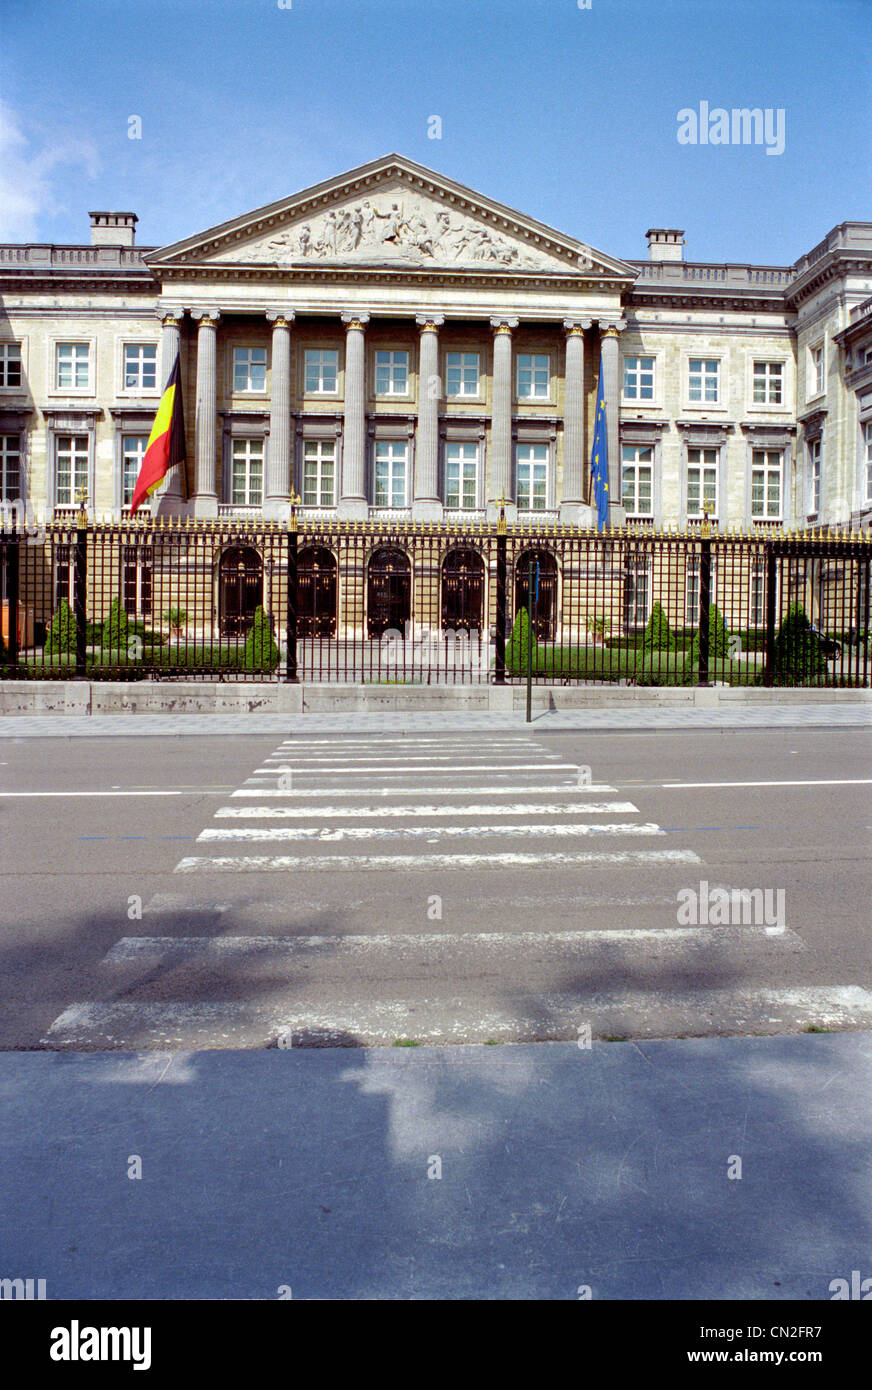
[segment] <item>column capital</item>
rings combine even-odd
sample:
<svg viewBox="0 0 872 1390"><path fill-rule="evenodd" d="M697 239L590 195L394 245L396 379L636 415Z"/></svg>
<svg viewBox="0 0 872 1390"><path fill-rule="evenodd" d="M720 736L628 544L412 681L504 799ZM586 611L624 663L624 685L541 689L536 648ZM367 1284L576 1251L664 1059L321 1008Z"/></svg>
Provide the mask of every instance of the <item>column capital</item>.
<svg viewBox="0 0 872 1390"><path fill-rule="evenodd" d="M607 337L616 336L627 327L627 321L620 318L616 319L612 318L607 319L599 318L598 323L601 337Z"/></svg>
<svg viewBox="0 0 872 1390"><path fill-rule="evenodd" d="M362 331L370 319L370 313L366 311L346 311L341 314L341 320L348 330L356 329Z"/></svg>
<svg viewBox="0 0 872 1390"><path fill-rule="evenodd" d="M291 310L284 311L268 311L265 318L276 328L290 328L295 319L295 311Z"/></svg>
<svg viewBox="0 0 872 1390"><path fill-rule="evenodd" d="M586 318L567 318L563 320L563 326L566 331L568 336L579 336L592 327L592 319Z"/></svg>
<svg viewBox="0 0 872 1390"><path fill-rule="evenodd" d="M162 326L173 327L178 327L185 313L184 307L169 307L165 305L161 305L156 308L155 313Z"/></svg>
<svg viewBox="0 0 872 1390"><path fill-rule="evenodd" d="M221 316L219 308L203 308L197 307L190 310L191 317L198 322L198 327L216 327Z"/></svg>
<svg viewBox="0 0 872 1390"><path fill-rule="evenodd" d="M519 326L519 318L515 316L494 316L490 318L490 324L496 334L504 333L508 334Z"/></svg>
<svg viewBox="0 0 872 1390"><path fill-rule="evenodd" d="M428 331L437 332L440 327L444 325L445 319L444 314L434 313L423 313L415 315L415 322L420 328L422 332Z"/></svg>

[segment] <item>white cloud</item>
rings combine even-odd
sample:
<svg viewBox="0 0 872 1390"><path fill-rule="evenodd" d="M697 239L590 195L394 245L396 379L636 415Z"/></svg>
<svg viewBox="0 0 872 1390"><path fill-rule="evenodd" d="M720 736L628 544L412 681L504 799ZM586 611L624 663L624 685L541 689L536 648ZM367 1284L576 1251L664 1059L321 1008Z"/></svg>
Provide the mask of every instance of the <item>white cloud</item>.
<svg viewBox="0 0 872 1390"><path fill-rule="evenodd" d="M70 166L81 166L89 177L94 177L98 167L97 151L92 142L65 136L54 140L41 131L35 138L26 134L20 119L8 104L0 101L0 241L26 241L45 236L44 220L61 209L55 187L57 174Z"/></svg>

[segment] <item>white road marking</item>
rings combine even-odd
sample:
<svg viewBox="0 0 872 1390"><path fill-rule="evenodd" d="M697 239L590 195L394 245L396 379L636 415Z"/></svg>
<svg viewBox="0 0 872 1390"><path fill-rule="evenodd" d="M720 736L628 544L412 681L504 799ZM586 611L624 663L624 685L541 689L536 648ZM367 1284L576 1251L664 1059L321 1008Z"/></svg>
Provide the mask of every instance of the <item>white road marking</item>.
<svg viewBox="0 0 872 1390"><path fill-rule="evenodd" d="M544 795L553 796L564 792L613 794L617 792L616 787L606 784L592 784L580 786L570 780L553 786L462 786L450 788L427 787L426 792L428 796L509 795ZM326 794L324 788L290 789L252 787L236 789L230 794L232 798L271 797L322 797ZM366 797L374 795L373 788L329 788L329 795L334 798ZM409 796L421 796L422 787L391 787L382 788L381 795L386 797Z"/></svg>
<svg viewBox="0 0 872 1390"><path fill-rule="evenodd" d="M204 1044L221 1048L273 1044L281 1037L294 1046L308 1042L389 1045L399 1037L412 1037L421 1042L512 1041L546 1037L576 1040L579 1021L590 1021L595 1037L618 1032L637 1037L668 1037L677 1033L739 1035L749 1030L797 1031L806 1025L839 1028L868 1028L872 1022L872 994L857 986L833 986L807 988L659 991L655 998L641 990L591 996L579 992L538 995L535 1010L526 1014L516 999L510 1008L464 998L359 1001L346 1006L315 1001L294 1006L249 1001L73 1003L54 1021L42 1043L58 1047L125 1048Z"/></svg>
<svg viewBox="0 0 872 1390"><path fill-rule="evenodd" d="M631 801L607 801L603 802L555 803L535 804L531 803L446 805L417 805L398 808L390 804L364 807L302 806L262 807L258 806L222 807L215 812L215 818L272 819L285 818L301 818L312 819L341 817L351 819L438 816L446 817L540 815L588 814L637 813L639 808Z"/></svg>
<svg viewBox="0 0 872 1390"><path fill-rule="evenodd" d="M190 791L211 790L196 788L181 789L119 790L80 791L0 791L0 797L7 798L91 797L135 797L158 796L179 796L186 795Z"/></svg>
<svg viewBox="0 0 872 1390"><path fill-rule="evenodd" d="M499 755L489 752L476 754L467 749L462 753L414 755L373 754L369 755L342 755L342 768L367 764L376 764L376 770L388 764L421 764L435 766L447 763L455 764L458 756L476 759L477 770L504 767L513 767L517 764L502 762L502 757L510 755ZM334 749L334 754L294 756L273 757L264 759L266 765L255 772L273 771L274 767L312 768L318 771L323 763L336 763L337 754ZM540 754L544 757L551 757L552 761L538 766L557 766L577 768L577 764L557 762L557 755Z"/></svg>
<svg viewBox="0 0 872 1390"><path fill-rule="evenodd" d="M719 945L771 944L760 927L690 927L626 928L560 931L372 933L302 935L287 937L257 935L224 937L164 937L158 936L122 937L106 954L100 964L111 965L154 961L171 957L187 960L212 958L219 961L246 955L291 955L330 948L332 953L367 953L372 951L426 948L430 949L542 947L554 946L579 948L614 944L643 946L649 943L671 943L695 948ZM789 943L794 949L807 950L805 944L792 932L779 936L779 947Z"/></svg>
<svg viewBox="0 0 872 1390"><path fill-rule="evenodd" d="M676 782L652 784L668 790L677 789L713 789L721 787L730 788L759 787L800 787L854 785L872 785L872 778L840 779L779 780L765 781L734 781L687 783Z"/></svg>
<svg viewBox="0 0 872 1390"><path fill-rule="evenodd" d="M348 840L422 838L438 836L446 838L494 836L522 838L542 836L576 836L599 835L661 836L666 833L655 823L578 823L564 824L559 823L538 825L412 826L397 828L375 827L305 827L204 829L197 838L198 841L274 841L313 840L325 842L337 842Z"/></svg>
<svg viewBox="0 0 872 1390"><path fill-rule="evenodd" d="M293 773L312 777L326 775L387 777L392 776L405 776L407 771L414 771L415 775L440 776L450 776L460 772L491 773L495 775L506 775L517 771L538 772L577 771L577 765L562 763L491 763L455 764L447 767L425 766L410 769L406 766L394 767L360 767L347 764L324 767L308 767L285 764ZM255 777L280 775L281 768L260 767L256 769L247 780Z"/></svg>
<svg viewBox="0 0 872 1390"><path fill-rule="evenodd" d="M503 868L526 867L545 869L602 865L628 865L670 863L701 863L699 856L692 851L663 849L590 852L546 852L531 854L509 852L489 854L440 854L377 856L362 855L346 856L247 856L185 857L176 866L175 873L213 871L334 871L456 870L468 868Z"/></svg>

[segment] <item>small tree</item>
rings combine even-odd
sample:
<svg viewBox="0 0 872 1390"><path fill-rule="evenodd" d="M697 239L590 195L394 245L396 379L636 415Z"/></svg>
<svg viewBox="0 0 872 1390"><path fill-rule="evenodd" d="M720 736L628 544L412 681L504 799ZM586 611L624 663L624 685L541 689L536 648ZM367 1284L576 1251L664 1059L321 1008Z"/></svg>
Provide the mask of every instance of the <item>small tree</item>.
<svg viewBox="0 0 872 1390"><path fill-rule="evenodd" d="M45 645L45 652L52 654L68 653L76 649L76 626L74 614L67 599L62 598L50 626Z"/></svg>
<svg viewBox="0 0 872 1390"><path fill-rule="evenodd" d="M729 633L724 619L716 604L711 604L709 608L709 660L724 659L729 655ZM697 665L699 661L700 638L698 629L694 636L691 646L691 665Z"/></svg>
<svg viewBox="0 0 872 1390"><path fill-rule="evenodd" d="M129 620L120 598L116 596L112 600L109 613L102 627L101 642L102 647L115 651L127 650L129 642Z"/></svg>
<svg viewBox="0 0 872 1390"><path fill-rule="evenodd" d="M814 631L802 605L794 602L789 608L775 638L775 678L778 683L787 684L824 673L828 667L818 636Z"/></svg>
<svg viewBox="0 0 872 1390"><path fill-rule="evenodd" d="M669 649L676 644L664 610L659 602L654 602L650 616L643 633L642 642L642 648L646 651Z"/></svg>
<svg viewBox="0 0 872 1390"><path fill-rule="evenodd" d="M247 636L243 656L243 666L245 670L266 672L274 670L280 658L280 652L273 635L271 616L266 613L260 604L255 612L252 626Z"/></svg>
<svg viewBox="0 0 872 1390"><path fill-rule="evenodd" d="M506 654L507 667L512 674L519 675L525 675L527 671L528 655L531 644L531 627L528 613L526 607L522 606L517 610Z"/></svg>

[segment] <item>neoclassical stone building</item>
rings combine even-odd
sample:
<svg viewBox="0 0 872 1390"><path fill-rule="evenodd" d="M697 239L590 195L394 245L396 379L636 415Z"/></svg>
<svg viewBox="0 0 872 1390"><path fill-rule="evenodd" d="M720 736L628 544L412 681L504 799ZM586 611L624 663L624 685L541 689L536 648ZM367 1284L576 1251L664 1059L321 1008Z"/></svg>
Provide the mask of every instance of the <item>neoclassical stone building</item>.
<svg viewBox="0 0 872 1390"><path fill-rule="evenodd" d="M74 508L80 488L95 519L121 518L128 503L165 374L180 349L188 441L187 503L175 478L154 505L162 513L283 518L296 494L304 511L352 519L394 516L421 519L490 517L502 496L508 515L590 525L588 467L599 360L608 410L611 521L685 527L707 512L720 529L868 526L872 510L872 223L841 223L793 266L710 265L684 261L681 230L651 229L646 261L619 260L397 155L391 155L162 249L135 247L133 213L91 213L91 244L0 246L0 458L4 499L25 498L36 517L51 518Z"/></svg>

